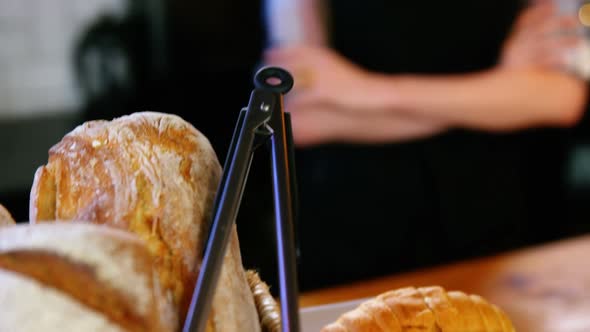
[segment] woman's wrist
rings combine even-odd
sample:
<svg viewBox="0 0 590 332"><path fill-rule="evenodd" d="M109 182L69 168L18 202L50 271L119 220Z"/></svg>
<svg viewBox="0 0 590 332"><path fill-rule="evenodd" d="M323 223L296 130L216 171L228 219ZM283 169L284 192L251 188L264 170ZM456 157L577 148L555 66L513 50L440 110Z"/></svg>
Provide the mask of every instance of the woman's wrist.
<svg viewBox="0 0 590 332"><path fill-rule="evenodd" d="M369 112L382 113L388 113L400 108L400 98L398 90L396 88L396 83L397 79L392 75L370 72L365 73L360 86L362 90L363 98L364 102L360 105L357 105L358 109L364 109Z"/></svg>

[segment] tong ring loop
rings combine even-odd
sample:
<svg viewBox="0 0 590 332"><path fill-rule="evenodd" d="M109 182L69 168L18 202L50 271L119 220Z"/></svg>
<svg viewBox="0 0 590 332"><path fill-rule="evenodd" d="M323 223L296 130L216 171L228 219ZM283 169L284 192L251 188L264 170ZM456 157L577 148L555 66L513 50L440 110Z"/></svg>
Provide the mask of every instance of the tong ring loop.
<svg viewBox="0 0 590 332"><path fill-rule="evenodd" d="M270 90L268 91L284 94L288 93L292 89L294 82L292 75L287 71L279 67L263 67L255 74L254 79L254 84L256 88L261 89ZM273 84L272 79L275 79L276 83L277 84Z"/></svg>

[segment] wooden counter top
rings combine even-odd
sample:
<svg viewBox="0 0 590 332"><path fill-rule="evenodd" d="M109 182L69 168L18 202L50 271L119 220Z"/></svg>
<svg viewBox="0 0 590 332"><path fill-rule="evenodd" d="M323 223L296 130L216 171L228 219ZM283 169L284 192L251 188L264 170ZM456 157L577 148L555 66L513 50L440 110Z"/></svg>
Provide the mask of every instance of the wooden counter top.
<svg viewBox="0 0 590 332"><path fill-rule="evenodd" d="M590 235L492 257L433 268L362 282L302 294L300 303L302 307L318 305L374 296L388 290L409 286L441 285L448 290L459 290L480 295L503 308L511 318L519 332L590 332Z"/></svg>

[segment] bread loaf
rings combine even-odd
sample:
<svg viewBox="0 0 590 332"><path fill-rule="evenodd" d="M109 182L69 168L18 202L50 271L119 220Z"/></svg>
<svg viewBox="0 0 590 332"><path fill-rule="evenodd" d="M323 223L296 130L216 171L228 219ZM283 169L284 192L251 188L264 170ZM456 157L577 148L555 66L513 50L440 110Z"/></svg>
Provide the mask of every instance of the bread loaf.
<svg viewBox="0 0 590 332"><path fill-rule="evenodd" d="M176 328L183 319L190 300L199 269L205 238L208 233L214 199L221 173L221 168L214 152L207 139L191 125L176 116L157 113L137 113L110 121L92 121L79 126L49 151L49 162L36 171L30 202L30 220L34 223L52 220L85 221L131 231L146 242L157 267L159 285L173 306L176 317ZM212 331L256 331L260 329L253 299L247 283L241 260L237 235L234 227L214 301L209 326Z"/></svg>
<svg viewBox="0 0 590 332"><path fill-rule="evenodd" d="M321 332L416 332L421 331L444 332L515 332L514 328L506 315L496 306L475 295L469 295L456 291L446 292L442 287L427 287L419 288L410 287L384 293L362 304L354 310L344 314L335 322L323 328Z"/></svg>
<svg viewBox="0 0 590 332"><path fill-rule="evenodd" d="M44 225L20 225L0 229L0 308L0 331L22 332L29 331L92 331L161 332L170 331L170 305L156 286L153 276L153 260L143 241L129 233L105 227L86 224L48 224Z"/></svg>
<svg viewBox="0 0 590 332"><path fill-rule="evenodd" d="M40 331L49 332L76 331L125 332L121 327L110 321L102 314L80 304L73 299L57 290L45 286L31 279L25 278L17 274L0 269L0 303L11 310L0 313L0 331L23 332L36 332Z"/></svg>
<svg viewBox="0 0 590 332"><path fill-rule="evenodd" d="M5 226L10 226L15 224L15 222L11 215L6 209L5 207L0 204L0 227Z"/></svg>

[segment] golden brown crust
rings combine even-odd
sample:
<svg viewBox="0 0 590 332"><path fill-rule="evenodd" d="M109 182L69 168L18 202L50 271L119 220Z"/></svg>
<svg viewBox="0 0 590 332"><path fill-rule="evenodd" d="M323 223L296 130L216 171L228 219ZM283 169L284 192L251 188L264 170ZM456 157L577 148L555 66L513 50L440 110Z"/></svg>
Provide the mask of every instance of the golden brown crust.
<svg viewBox="0 0 590 332"><path fill-rule="evenodd" d="M410 332L419 331L446 332L514 332L514 328L504 312L495 306L488 303L479 296L468 296L464 293L455 291L447 292L440 286L417 288L410 287L384 293L362 304L355 309L342 315L336 322L325 327L321 332L340 331L352 331ZM384 310L384 305L391 311Z"/></svg>
<svg viewBox="0 0 590 332"><path fill-rule="evenodd" d="M515 332L515 329L511 321L508 317L505 312L503 312L500 308L495 305L491 305L492 308L496 313L502 325L503 329L504 332Z"/></svg>
<svg viewBox="0 0 590 332"><path fill-rule="evenodd" d="M396 315L392 311L382 300L378 299L372 299L374 300L367 301L361 304L360 309L369 315L373 316L377 325L381 331L402 332L402 328L400 323Z"/></svg>
<svg viewBox="0 0 590 332"><path fill-rule="evenodd" d="M465 330L467 327L470 331L477 332L485 332L485 326L481 316L480 317L479 311L475 305L471 300L465 293L458 291L448 291L447 294L450 301L460 314L456 316L461 328L456 330L458 331Z"/></svg>
<svg viewBox="0 0 590 332"><path fill-rule="evenodd" d="M15 225L15 222L11 215L5 207L0 204L0 227L6 226L10 226Z"/></svg>
<svg viewBox="0 0 590 332"><path fill-rule="evenodd" d="M162 291L176 305L178 314L177 322L182 321L190 300L200 264L198 258L202 252L221 171L217 158L207 139L192 126L176 116L157 113L138 113L110 121L92 121L78 127L50 150L48 164L37 172L31 195L30 219L32 223L48 220L77 220L106 225L135 232L145 241L154 258ZM258 330L256 313L252 297L243 294L243 289L248 290L237 243L237 236L233 236L228 255L233 265L223 269L218 294L213 305L216 315L221 315L243 329ZM223 292L236 295L235 306L224 296Z"/></svg>
<svg viewBox="0 0 590 332"><path fill-rule="evenodd" d="M418 289L423 296L426 303L435 316L438 327L443 331L447 331L451 332L456 331L462 331L464 328L460 319L458 318L459 312L449 299L445 290L442 287L434 286L432 287L423 287Z"/></svg>
<svg viewBox="0 0 590 332"><path fill-rule="evenodd" d="M403 331L413 332L418 331L436 331L436 323L434 315L430 309L427 306L422 295L418 290L413 287L409 287L381 294L378 298L382 300L395 314L399 321Z"/></svg>
<svg viewBox="0 0 590 332"><path fill-rule="evenodd" d="M92 121L78 127L50 150L48 165L38 170L32 191L30 221L34 222L46 220L80 220L113 226L133 231L146 240L160 267L160 279L164 290L171 291L178 304L185 308L190 300L184 288L193 284L196 278L196 254L201 251L202 236L206 234L211 204L220 174L220 169L213 151L204 137L191 126L177 117L148 113L120 118L112 121Z"/></svg>
<svg viewBox="0 0 590 332"><path fill-rule="evenodd" d="M340 322L349 332L382 332L378 325L373 316L361 308L357 309L359 310L354 310L345 315L341 317Z"/></svg>
<svg viewBox="0 0 590 332"><path fill-rule="evenodd" d="M56 215L56 196L57 190L54 176L47 170L45 166L41 166L36 171L31 192L31 197L29 209L30 222L49 220L54 220Z"/></svg>
<svg viewBox="0 0 590 332"><path fill-rule="evenodd" d="M500 332L505 331L501 320L503 319L496 311L486 300L481 297L477 295L469 295L470 298L477 308L484 323L487 332Z"/></svg>

